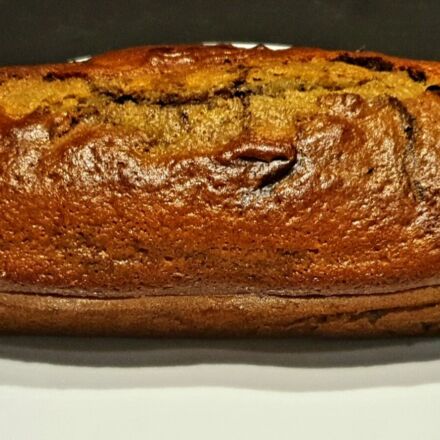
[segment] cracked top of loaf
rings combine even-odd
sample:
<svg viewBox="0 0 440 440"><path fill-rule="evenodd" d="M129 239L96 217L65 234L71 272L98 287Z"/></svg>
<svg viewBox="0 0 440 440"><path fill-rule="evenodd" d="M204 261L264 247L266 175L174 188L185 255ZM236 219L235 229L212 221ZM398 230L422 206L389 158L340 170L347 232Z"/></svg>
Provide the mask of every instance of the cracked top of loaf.
<svg viewBox="0 0 440 440"><path fill-rule="evenodd" d="M383 293L440 284L440 63L404 60L366 52L341 52L306 49L269 50L263 46L248 50L227 46L138 47L97 56L86 63L0 68L0 291L77 296L110 297L194 294L346 295Z"/></svg>

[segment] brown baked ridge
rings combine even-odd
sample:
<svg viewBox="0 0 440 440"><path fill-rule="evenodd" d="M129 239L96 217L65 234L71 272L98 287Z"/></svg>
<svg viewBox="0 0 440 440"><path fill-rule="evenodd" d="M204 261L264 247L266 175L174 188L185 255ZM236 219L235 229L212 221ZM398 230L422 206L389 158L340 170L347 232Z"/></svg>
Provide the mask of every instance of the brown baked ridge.
<svg viewBox="0 0 440 440"><path fill-rule="evenodd" d="M440 234L438 218L440 213L440 63L404 60L368 52L344 52L298 49L272 51L264 47L245 50L227 46L138 47L102 55L84 63L0 68L0 293L0 330L7 332L77 334L164 335L373 335L438 333L440 319Z"/></svg>

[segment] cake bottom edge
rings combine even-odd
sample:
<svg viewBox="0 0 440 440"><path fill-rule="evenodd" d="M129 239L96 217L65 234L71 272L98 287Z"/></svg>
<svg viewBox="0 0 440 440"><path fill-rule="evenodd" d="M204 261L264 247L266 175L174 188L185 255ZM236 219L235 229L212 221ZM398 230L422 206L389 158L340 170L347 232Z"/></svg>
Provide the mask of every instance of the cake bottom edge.
<svg viewBox="0 0 440 440"><path fill-rule="evenodd" d="M427 287L386 294L298 298L263 295L177 296L148 296L124 299L91 299L15 293L0 293L0 334L102 336L159 337L279 337L302 336L337 337L371 337L409 335L420 336L440 334L440 287Z"/></svg>

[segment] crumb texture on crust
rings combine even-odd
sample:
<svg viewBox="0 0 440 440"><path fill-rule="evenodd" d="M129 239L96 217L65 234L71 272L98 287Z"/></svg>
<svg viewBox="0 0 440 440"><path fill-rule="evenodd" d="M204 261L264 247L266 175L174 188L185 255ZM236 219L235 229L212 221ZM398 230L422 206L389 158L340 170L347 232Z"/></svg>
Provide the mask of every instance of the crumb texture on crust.
<svg viewBox="0 0 440 440"><path fill-rule="evenodd" d="M86 63L0 69L0 290L81 297L116 298L162 295L253 295L292 296L384 293L440 284L440 199L440 63L411 61L370 54L289 49L275 52L264 48L245 50L221 46L217 47L138 48L100 56Z"/></svg>

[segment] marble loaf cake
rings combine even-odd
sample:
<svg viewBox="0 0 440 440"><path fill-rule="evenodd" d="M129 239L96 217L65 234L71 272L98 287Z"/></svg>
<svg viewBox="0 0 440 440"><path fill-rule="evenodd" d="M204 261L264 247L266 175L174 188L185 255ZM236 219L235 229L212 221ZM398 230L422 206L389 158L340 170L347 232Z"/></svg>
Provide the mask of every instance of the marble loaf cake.
<svg viewBox="0 0 440 440"><path fill-rule="evenodd" d="M440 62L411 61L373 53L292 49L273 51L263 46L244 50L229 46L176 46L127 49L98 56L84 63L0 68L0 333L157 336L204 336L315 335L334 336L411 335L440 333Z"/></svg>

